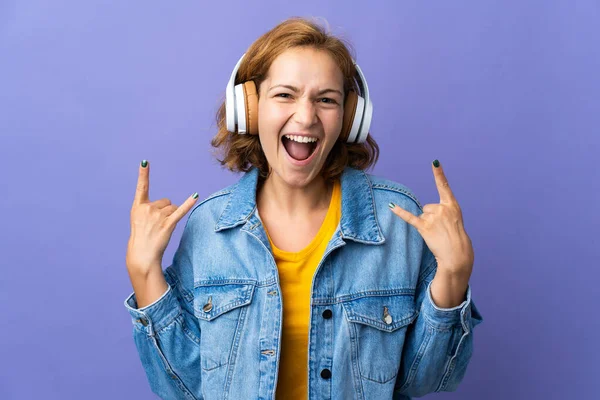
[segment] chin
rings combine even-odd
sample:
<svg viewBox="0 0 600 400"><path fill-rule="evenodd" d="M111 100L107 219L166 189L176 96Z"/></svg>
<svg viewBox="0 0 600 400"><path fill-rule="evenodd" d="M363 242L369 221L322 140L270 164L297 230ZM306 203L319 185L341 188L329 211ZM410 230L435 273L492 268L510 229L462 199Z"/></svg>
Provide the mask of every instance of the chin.
<svg viewBox="0 0 600 400"><path fill-rule="evenodd" d="M314 180L317 175L317 171L321 170L321 166L316 166L315 168L307 169L295 169L288 166L282 166L282 168L278 170L274 170L281 180L291 187L298 188L306 187L308 185Z"/></svg>
<svg viewBox="0 0 600 400"><path fill-rule="evenodd" d="M314 178L314 174L311 172L293 170L287 169L283 174L279 175L282 180L288 185L292 187L298 188L307 186Z"/></svg>

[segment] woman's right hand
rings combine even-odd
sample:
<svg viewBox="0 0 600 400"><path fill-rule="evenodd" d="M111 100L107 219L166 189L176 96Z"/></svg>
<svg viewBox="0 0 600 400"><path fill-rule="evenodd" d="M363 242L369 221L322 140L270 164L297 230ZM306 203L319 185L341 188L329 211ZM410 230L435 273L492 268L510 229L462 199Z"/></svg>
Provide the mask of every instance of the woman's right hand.
<svg viewBox="0 0 600 400"><path fill-rule="evenodd" d="M148 197L149 189L149 163L144 167L139 165L139 173L136 191L130 215L131 227L131 232L127 248L126 263L129 273L139 276L147 276L156 268L160 268L162 274L162 258L172 234L177 224L194 205L198 196L196 192L191 196L180 206L171 204L170 199L164 198L151 202Z"/></svg>

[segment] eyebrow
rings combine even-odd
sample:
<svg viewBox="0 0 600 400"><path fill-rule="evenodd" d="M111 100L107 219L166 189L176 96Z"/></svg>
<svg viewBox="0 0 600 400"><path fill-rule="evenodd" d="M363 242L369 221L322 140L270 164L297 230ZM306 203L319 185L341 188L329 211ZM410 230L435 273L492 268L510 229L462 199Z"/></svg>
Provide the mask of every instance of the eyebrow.
<svg viewBox="0 0 600 400"><path fill-rule="evenodd" d="M290 85L286 85L280 84L279 85L275 85L269 88L268 92L275 88L280 87L286 88L296 92L300 90L294 86ZM328 89L324 89L318 92L318 95L320 95L331 92L336 93L343 97L343 93L340 91L335 89L329 88Z"/></svg>

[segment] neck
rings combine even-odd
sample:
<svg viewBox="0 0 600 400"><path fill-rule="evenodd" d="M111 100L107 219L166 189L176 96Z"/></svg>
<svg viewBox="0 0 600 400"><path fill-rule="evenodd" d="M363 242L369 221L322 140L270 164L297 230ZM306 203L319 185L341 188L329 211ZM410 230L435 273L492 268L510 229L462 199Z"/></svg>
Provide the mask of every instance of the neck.
<svg viewBox="0 0 600 400"><path fill-rule="evenodd" d="M328 209L332 193L333 185L329 184L319 175L306 185L301 187L289 185L275 173L271 173L259 186L257 193L257 206L260 214L267 214L276 215L283 218L296 219L300 219L317 211L321 210Z"/></svg>

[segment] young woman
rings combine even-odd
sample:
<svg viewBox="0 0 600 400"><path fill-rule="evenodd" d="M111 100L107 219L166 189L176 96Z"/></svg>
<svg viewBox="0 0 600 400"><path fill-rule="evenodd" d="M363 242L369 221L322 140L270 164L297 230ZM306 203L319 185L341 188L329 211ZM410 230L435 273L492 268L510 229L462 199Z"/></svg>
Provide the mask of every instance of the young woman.
<svg viewBox="0 0 600 400"><path fill-rule="evenodd" d="M474 328L482 319L473 302L468 282L473 266L473 248L463 226L461 212L437 159L432 167L441 203L422 206L406 186L363 172L377 161L379 149L368 133L372 108L365 79L344 43L311 21L292 17L254 41L234 70L225 101L217 115L219 130L211 144L223 153L220 163L233 171L245 172L239 181L196 204L197 192L178 207L166 199L149 202L149 164L143 160L131 214L132 229L126 260L134 291L124 302L133 319L133 337L152 390L164 399L410 399L430 392L455 390L464 375L472 353ZM192 209L172 263L164 272L161 267L163 254L176 224Z"/></svg>

